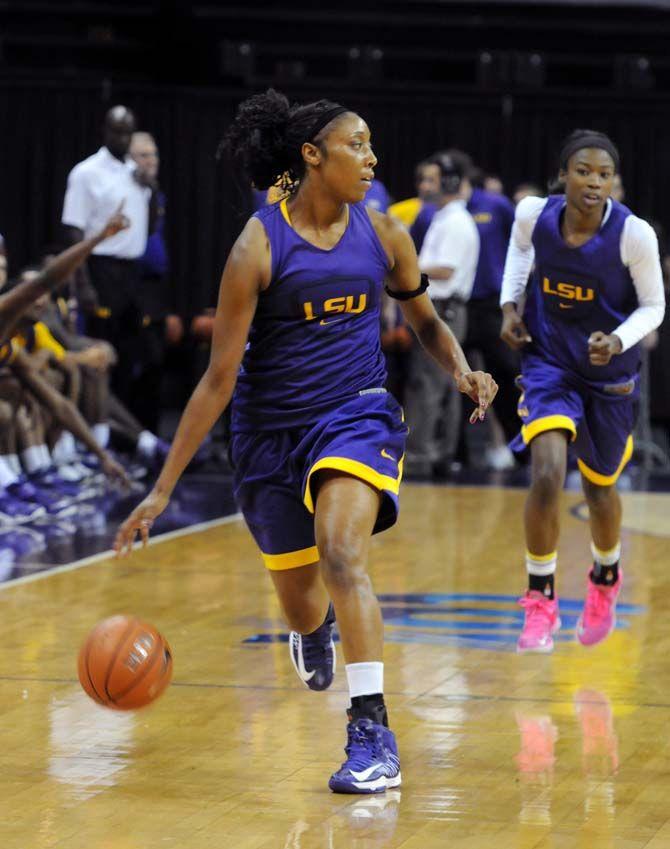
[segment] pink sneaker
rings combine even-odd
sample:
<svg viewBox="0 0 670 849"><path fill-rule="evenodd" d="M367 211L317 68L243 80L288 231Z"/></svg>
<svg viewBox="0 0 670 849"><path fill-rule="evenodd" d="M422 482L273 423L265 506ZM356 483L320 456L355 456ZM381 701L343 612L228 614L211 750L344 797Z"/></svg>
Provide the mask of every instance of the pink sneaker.
<svg viewBox="0 0 670 849"><path fill-rule="evenodd" d="M589 572L588 585L584 609L577 622L576 631L578 641L585 646L592 646L604 640L614 629L616 622L616 603L623 579L623 572L620 567L617 583L611 586L597 585L591 582L591 572Z"/></svg>
<svg viewBox="0 0 670 849"><path fill-rule="evenodd" d="M554 647L553 634L559 630L561 623L558 613L558 599L547 599L541 592L534 590L528 590L523 598L518 601L525 610L525 616L523 628L517 643L517 652L522 653L526 652L551 653Z"/></svg>

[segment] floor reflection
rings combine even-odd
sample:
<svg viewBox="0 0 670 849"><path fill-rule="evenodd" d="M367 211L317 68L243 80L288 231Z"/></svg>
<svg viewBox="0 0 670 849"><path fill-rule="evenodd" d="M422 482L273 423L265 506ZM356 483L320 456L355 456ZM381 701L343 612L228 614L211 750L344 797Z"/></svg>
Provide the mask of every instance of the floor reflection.
<svg viewBox="0 0 670 849"><path fill-rule="evenodd" d="M117 775L127 767L132 748L136 717L134 713L124 713L109 711L94 704L85 695L77 690L70 696L52 701L49 707L49 775L70 789L73 801L81 801L92 797L117 783Z"/></svg>
<svg viewBox="0 0 670 849"><path fill-rule="evenodd" d="M612 707L608 698L602 692L584 687L576 693L574 699L575 712L580 725L582 738L582 766L586 781L584 808L585 820L605 816L608 821L613 821L616 810L614 777L618 771L619 763L618 738L614 728Z"/></svg>
<svg viewBox="0 0 670 849"><path fill-rule="evenodd" d="M394 835L398 823L401 795L400 790L388 790L382 794L361 797L337 812L333 820L331 831L333 849L351 847L351 849L375 849L383 847Z"/></svg>
<svg viewBox="0 0 670 849"><path fill-rule="evenodd" d="M612 706L607 696L596 689L582 688L576 692L573 701L574 714L580 730L582 772L585 777L583 823L605 819L605 824L613 822L616 811L614 778L619 766L618 738L614 727ZM516 710L515 717L520 737L520 748L514 758L519 776L520 798L519 823L526 825L550 827L552 823L552 804L555 781L561 766L556 753L559 730L549 713ZM569 761L574 753L568 752L564 758Z"/></svg>
<svg viewBox="0 0 670 849"><path fill-rule="evenodd" d="M365 795L358 797L332 796L334 806L350 798L353 800L336 809L323 823L316 824L301 818L292 824L286 836L282 849L342 849L384 849L395 834L399 816L401 796L400 790L388 790L384 793Z"/></svg>
<svg viewBox="0 0 670 849"><path fill-rule="evenodd" d="M517 711L515 716L520 735L520 750L515 757L520 779L521 804L519 819L521 823L532 825L551 825L551 805L554 776L554 767L556 762L555 745L558 738L558 729L548 714L534 714Z"/></svg>

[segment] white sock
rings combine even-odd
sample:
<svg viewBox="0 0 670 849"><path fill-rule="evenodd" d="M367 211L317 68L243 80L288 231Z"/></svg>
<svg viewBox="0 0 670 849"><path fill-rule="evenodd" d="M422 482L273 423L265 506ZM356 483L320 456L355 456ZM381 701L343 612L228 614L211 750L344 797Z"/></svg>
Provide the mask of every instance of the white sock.
<svg viewBox="0 0 670 849"><path fill-rule="evenodd" d="M0 487L4 488L18 481L18 475L13 470L7 461L6 457L2 456L0 459Z"/></svg>
<svg viewBox="0 0 670 849"><path fill-rule="evenodd" d="M137 446L137 452L146 458L152 458L158 441L157 437L149 431L143 430L138 437Z"/></svg>
<svg viewBox="0 0 670 849"><path fill-rule="evenodd" d="M110 436L110 426L106 423L97 423L92 426L93 435L100 446L105 449L108 447Z"/></svg>
<svg viewBox="0 0 670 849"><path fill-rule="evenodd" d="M384 678L384 666L383 662L363 662L344 665L345 669L351 698L368 695L379 694L383 694Z"/></svg>
<svg viewBox="0 0 670 849"><path fill-rule="evenodd" d="M76 458L76 446L73 434L68 431L63 431L53 447L52 454L53 460L56 465L62 465L68 463Z"/></svg>
<svg viewBox="0 0 670 849"><path fill-rule="evenodd" d="M620 560L621 552L621 543L619 541L614 548L608 551L603 551L597 548L593 542L591 542L591 550L595 563L605 566L613 566Z"/></svg>
<svg viewBox="0 0 670 849"><path fill-rule="evenodd" d="M43 469L48 469L53 466L53 460L51 454L47 445L43 444L41 447L42 453Z"/></svg>
<svg viewBox="0 0 670 849"><path fill-rule="evenodd" d="M7 463L14 472L18 475L22 474L23 471L20 462L19 458L17 454L11 454L9 455L5 455L5 459Z"/></svg>
<svg viewBox="0 0 670 849"><path fill-rule="evenodd" d="M40 471L44 468L44 457L41 444L35 446L31 446L20 452L20 455L23 467L28 474L33 474Z"/></svg>
<svg viewBox="0 0 670 849"><path fill-rule="evenodd" d="M555 551L548 555L534 555L526 550L526 564L527 574L532 575L546 577L555 573L557 564L557 552Z"/></svg>

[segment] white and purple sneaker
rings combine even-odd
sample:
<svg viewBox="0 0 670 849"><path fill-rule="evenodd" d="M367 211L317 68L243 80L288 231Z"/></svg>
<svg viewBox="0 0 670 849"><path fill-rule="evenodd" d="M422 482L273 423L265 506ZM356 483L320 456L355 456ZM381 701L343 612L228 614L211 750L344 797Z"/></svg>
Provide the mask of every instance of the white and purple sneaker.
<svg viewBox="0 0 670 849"><path fill-rule="evenodd" d="M15 555L15 559L19 560L25 557L43 553L46 549L46 543L44 535L36 531L26 527L3 530L0 533L0 549L6 549L11 551Z"/></svg>
<svg viewBox="0 0 670 849"><path fill-rule="evenodd" d="M0 491L0 526L11 526L30 522L42 516L46 515L46 510L42 505L15 497L5 491Z"/></svg>
<svg viewBox="0 0 670 849"><path fill-rule="evenodd" d="M367 718L359 718L348 723L347 728L348 741L345 747L347 758L338 771L331 776L328 787L335 793L359 794L381 793L388 789L398 787L401 783L401 776L398 752L394 734L390 729Z"/></svg>
<svg viewBox="0 0 670 849"><path fill-rule="evenodd" d="M7 488L8 493L17 499L42 506L50 515L60 515L67 511L75 512L76 508L72 497L54 488L40 485L35 485L22 476L17 482L10 484Z"/></svg>
<svg viewBox="0 0 670 849"><path fill-rule="evenodd" d="M327 689L332 683L336 669L336 653L332 634L335 622L335 615L332 603L330 602L325 620L321 626L311 634L304 635L291 630L289 637L289 647L291 659L298 675L303 683L310 689L320 691Z"/></svg>

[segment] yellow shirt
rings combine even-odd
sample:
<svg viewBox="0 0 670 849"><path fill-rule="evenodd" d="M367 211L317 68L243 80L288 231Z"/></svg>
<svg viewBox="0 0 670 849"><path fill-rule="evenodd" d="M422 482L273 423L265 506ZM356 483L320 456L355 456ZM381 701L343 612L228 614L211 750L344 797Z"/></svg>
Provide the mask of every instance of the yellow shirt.
<svg viewBox="0 0 670 849"><path fill-rule="evenodd" d="M407 199L391 204L388 209L388 214L397 219L408 228L412 226L422 207L422 201L417 197Z"/></svg>
<svg viewBox="0 0 670 849"><path fill-rule="evenodd" d="M41 350L47 349L54 355L57 360L63 360L66 354L65 350L57 341L53 336L47 326L42 322L35 322L30 331L25 334L21 333L16 334L12 340L19 347L24 349L29 353L34 353Z"/></svg>
<svg viewBox="0 0 670 849"><path fill-rule="evenodd" d="M14 342L11 340L0 346L0 367L10 365L14 362L17 352L17 347Z"/></svg>

